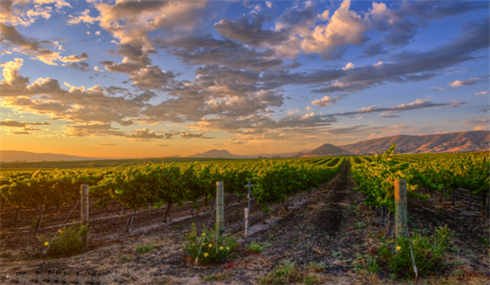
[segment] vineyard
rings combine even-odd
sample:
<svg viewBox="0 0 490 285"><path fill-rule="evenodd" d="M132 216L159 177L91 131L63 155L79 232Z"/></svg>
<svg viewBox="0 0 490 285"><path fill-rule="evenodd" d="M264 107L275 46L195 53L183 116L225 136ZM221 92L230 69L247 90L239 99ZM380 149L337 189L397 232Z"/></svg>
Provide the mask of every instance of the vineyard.
<svg viewBox="0 0 490 285"><path fill-rule="evenodd" d="M1 244L2 282L10 280L4 276L16 274L18 280L60 280L60 272L67 272L65 278L90 282L113 283L170 284L211 282L216 281L233 284L284 284L272 273L283 270L289 271L286 283L324 284L350 282L385 283L389 280L416 280L411 261L418 263L419 274L428 280L440 280L418 251L417 241L423 243L430 235L449 239L453 235L451 243L441 244L441 239L426 241L437 247L439 251L428 248L430 263L442 271L441 276L462 284L470 280L486 280L490 277L488 259L489 166L487 153L394 155L395 144L385 154L372 156L299 158L295 159L170 163L163 165L155 163L127 167L23 171L1 171ZM225 201L224 213L226 234L232 234L239 242L234 255L224 261L200 264L197 270L188 262L182 248L182 236L196 224L198 229L214 223L213 206L216 202L216 184L224 181ZM37 236L52 237L64 225L80 219L80 190L82 184L89 184L90 210L89 251L80 255L83 265L72 257L57 259L43 254L44 247ZM392 244L391 240L398 242L395 232L395 180L406 180L408 203L408 228L412 240L406 244L414 247L416 257L401 260L404 244ZM243 238L243 209L247 207L250 202L250 226L257 229L250 238ZM137 254L141 245L152 246L152 252ZM37 261L28 269L23 265L26 260ZM465 254L470 256L465 266L460 262ZM445 257L439 261L435 254Z"/></svg>

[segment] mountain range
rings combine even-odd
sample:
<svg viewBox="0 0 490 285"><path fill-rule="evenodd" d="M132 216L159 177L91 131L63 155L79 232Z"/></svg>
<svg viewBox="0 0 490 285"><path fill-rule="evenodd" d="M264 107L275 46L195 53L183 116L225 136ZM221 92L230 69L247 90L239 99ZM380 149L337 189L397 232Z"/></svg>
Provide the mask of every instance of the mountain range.
<svg viewBox="0 0 490 285"><path fill-rule="evenodd" d="M460 132L444 134L438 134L414 136L406 135L400 135L368 140L346 145L339 147L344 150L361 155L366 154L379 154L384 152L394 143L396 143L395 153L429 153L452 152L463 152L489 150L490 138L490 131L469 131L467 132Z"/></svg>
<svg viewBox="0 0 490 285"><path fill-rule="evenodd" d="M99 158L85 157L72 155L49 153L37 153L24 151L6 150L2 150L0 153L0 162L13 162L15 161L20 162L43 161L76 161L95 160L99 160L104 158Z"/></svg>
<svg viewBox="0 0 490 285"><path fill-rule="evenodd" d="M351 144L339 146L338 147L327 143L313 150L302 150L298 152L269 154L241 155L233 154L225 149L219 150L215 149L188 156L196 158L220 158L243 159L268 158L309 157L343 155L354 155L379 154L385 152L393 143L397 143L395 153L421 153L444 152L466 152L473 151L490 150L490 131L469 131L444 134L420 135L416 136L406 135L399 135L367 140ZM22 151L0 150L0 162L27 161L71 161L100 160L104 158L95 158L61 154L47 153L38 153Z"/></svg>

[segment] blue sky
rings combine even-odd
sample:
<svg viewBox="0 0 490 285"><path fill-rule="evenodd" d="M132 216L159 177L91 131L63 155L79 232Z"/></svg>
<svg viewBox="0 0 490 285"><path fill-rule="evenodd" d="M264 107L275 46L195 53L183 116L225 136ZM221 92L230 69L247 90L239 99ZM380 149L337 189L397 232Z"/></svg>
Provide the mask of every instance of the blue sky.
<svg viewBox="0 0 490 285"><path fill-rule="evenodd" d="M216 148L242 154L290 152L314 148L324 143L342 145L368 139L400 134L414 135L488 129L489 83L489 1L232 1L89 1L35 0L35 1L1 1L1 45L3 74L0 89L2 150L12 149L40 152L60 152L87 156L128 157L187 155Z"/></svg>

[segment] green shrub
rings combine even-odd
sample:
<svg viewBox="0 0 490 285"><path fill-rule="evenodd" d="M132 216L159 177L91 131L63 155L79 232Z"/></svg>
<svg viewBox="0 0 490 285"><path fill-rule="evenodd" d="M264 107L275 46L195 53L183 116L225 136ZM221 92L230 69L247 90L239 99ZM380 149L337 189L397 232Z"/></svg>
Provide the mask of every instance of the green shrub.
<svg viewBox="0 0 490 285"><path fill-rule="evenodd" d="M137 253L141 254L146 253L158 247L159 246L155 245L152 243L145 245L141 243L137 243L136 252Z"/></svg>
<svg viewBox="0 0 490 285"><path fill-rule="evenodd" d="M58 230L58 234L51 244L47 252L50 255L58 256L63 255L69 255L76 254L82 251L82 236L88 233L88 227L84 226L73 221L72 226L64 227L60 230ZM38 238L43 244L46 248L49 244L50 240L49 240L42 236L38 237Z"/></svg>
<svg viewBox="0 0 490 285"><path fill-rule="evenodd" d="M441 265L443 260L443 256L446 250L449 249L449 240L454 234L446 227L439 227L435 232L434 236L430 237L425 237L419 234L415 234L411 239L415 263L417 267L419 275L426 275L437 270ZM413 266L408 238L400 238L390 241L386 240L382 238L377 251L377 263L381 266L395 273L400 277L407 276L414 276Z"/></svg>
<svg viewBox="0 0 490 285"><path fill-rule="evenodd" d="M184 251L188 253L193 260L194 260L198 257L199 262L203 263L221 260L230 257L232 252L237 248L237 244L234 238L230 235L223 235L217 239L218 233L217 229L208 229L203 226L203 232L199 235L195 224L193 224L190 232L184 234L185 241L183 247ZM201 253L198 252L201 247Z"/></svg>
<svg viewBox="0 0 490 285"><path fill-rule="evenodd" d="M281 284L294 283L301 282L308 285L319 284L320 282L317 276L308 274L308 269L312 270L312 266L317 268L317 264L312 265L311 263L305 268L299 267L293 262L288 261L290 260L286 260L281 262L275 270L260 278L259 279L259 284Z"/></svg>
<svg viewBox="0 0 490 285"><path fill-rule="evenodd" d="M270 247L271 245L271 244L267 242L263 243L253 241L248 245L246 246L247 250L255 252L262 252L264 248Z"/></svg>

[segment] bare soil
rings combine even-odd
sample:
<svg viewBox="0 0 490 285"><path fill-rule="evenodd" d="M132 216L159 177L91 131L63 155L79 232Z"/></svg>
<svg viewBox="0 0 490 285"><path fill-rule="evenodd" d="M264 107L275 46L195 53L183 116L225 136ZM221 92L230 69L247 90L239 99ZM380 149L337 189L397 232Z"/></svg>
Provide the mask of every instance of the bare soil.
<svg viewBox="0 0 490 285"><path fill-rule="evenodd" d="M164 210L140 211L134 220L135 234L129 235L123 232L128 216L117 217L92 222L90 249L86 252L72 257L53 259L42 257L43 245L36 239L37 235L52 236L58 228L18 233L13 212L2 215L2 234L0 256L0 283L5 284L205 284L258 284L260 278L272 271L285 260L294 262L299 266L305 266L313 262L323 265L326 269L309 273L317 276L322 284L401 284L416 281L392 279L383 269L376 274L360 274L353 270L357 252L365 254L373 245L368 233L386 233L386 228L380 225L380 218L375 211L364 205L362 194L353 190L356 186L351 179L347 162L337 177L330 183L323 185L322 189L299 208L282 214L268 229L257 233L247 239L243 238L243 228L239 227L227 230L241 240L241 245L234 258L214 264L201 264L196 268L185 260L185 254L182 249L183 235L195 223L199 229L208 223L211 209L203 210L204 214L183 219L190 214L190 205L172 208L172 219L181 221L165 226L162 222ZM435 213L435 198L424 201L408 199L409 232L420 232L427 235L432 234L437 226L446 224L456 233L453 239L454 246L446 256L448 264L437 275L420 278L419 283L436 284L489 284L490 269L488 241L489 231L488 217L464 210L466 200L454 207L448 203ZM248 205L245 201L225 208L225 225L232 225L243 221L243 209ZM270 243L259 255L246 250L246 245L253 241ZM118 205L104 210L91 211L91 218L103 217L116 214ZM156 249L144 254L138 254L135 250L138 244L156 244ZM251 216L261 213L261 206L252 203ZM58 219L53 211L53 223L61 223L66 215L60 214ZM220 277L218 281L203 281L206 276ZM255 219L252 224L259 225L262 221ZM461 265L449 265L457 260ZM27 212L23 218L31 218ZM145 231L152 225L156 227ZM73 217L80 217L78 212Z"/></svg>

